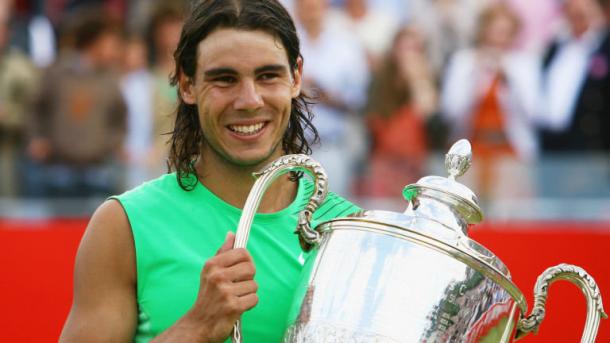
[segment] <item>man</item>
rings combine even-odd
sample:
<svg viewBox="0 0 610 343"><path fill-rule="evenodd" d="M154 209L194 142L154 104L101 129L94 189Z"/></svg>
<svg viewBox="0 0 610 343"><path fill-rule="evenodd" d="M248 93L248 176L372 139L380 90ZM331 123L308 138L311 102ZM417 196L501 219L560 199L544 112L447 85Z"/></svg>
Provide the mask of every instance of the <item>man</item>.
<svg viewBox="0 0 610 343"><path fill-rule="evenodd" d="M37 165L39 173L29 175L28 185L31 195L70 197L107 196L116 192L119 187L116 177L116 161L122 157L126 125L126 107L120 92L119 83L112 69L120 61L121 33L114 21L106 19L103 13L88 9L76 18L71 31L74 49L63 53L56 63L46 71L30 125L31 140L28 147L29 156Z"/></svg>
<svg viewBox="0 0 610 343"><path fill-rule="evenodd" d="M539 121L542 149L544 153L570 152L602 152L606 153L610 151L609 120L610 102L608 96L608 84L610 80L609 66L610 62L610 46L607 27L602 26L598 4L593 0L565 0L562 8L569 30L554 40L546 51L543 62L543 102Z"/></svg>
<svg viewBox="0 0 610 343"><path fill-rule="evenodd" d="M295 27L285 9L275 0L203 0L195 6L185 23L175 55L176 71L172 80L179 88L179 103L169 160L176 172L162 177L104 203L93 216L81 243L76 261L74 303L60 339L61 342L108 342L147 341L154 338L154 342L219 342L227 339L237 319L243 314L242 332L245 342L277 342L281 340L294 289L299 279L303 258L294 230L298 213L308 200L313 186L301 178L297 184L287 174L270 186L254 221L247 249L231 249L235 237L228 232L235 230L245 201L253 183L252 173L286 153L310 152L304 130L312 128L305 100L301 94L302 64ZM315 220L325 220L357 211L355 206L331 194L316 213Z"/></svg>

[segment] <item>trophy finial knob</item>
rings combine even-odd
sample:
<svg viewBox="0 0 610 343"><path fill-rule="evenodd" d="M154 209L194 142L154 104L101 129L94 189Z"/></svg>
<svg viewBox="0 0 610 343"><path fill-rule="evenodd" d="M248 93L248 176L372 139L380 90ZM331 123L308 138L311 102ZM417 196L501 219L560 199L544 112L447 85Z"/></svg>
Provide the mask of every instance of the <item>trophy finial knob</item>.
<svg viewBox="0 0 610 343"><path fill-rule="evenodd" d="M451 146L448 152L445 156L445 167L449 173L449 178L453 180L457 177L461 176L468 170L471 165L472 157L472 150L470 142L466 139L461 139Z"/></svg>

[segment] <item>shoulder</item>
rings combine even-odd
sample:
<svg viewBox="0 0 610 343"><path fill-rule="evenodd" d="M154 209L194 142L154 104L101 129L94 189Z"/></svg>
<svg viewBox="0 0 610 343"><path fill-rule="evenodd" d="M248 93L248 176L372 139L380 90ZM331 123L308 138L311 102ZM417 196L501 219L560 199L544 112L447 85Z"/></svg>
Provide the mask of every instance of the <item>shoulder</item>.
<svg viewBox="0 0 610 343"><path fill-rule="evenodd" d="M74 268L74 280L73 305L60 338L60 342L78 342L95 340L114 341L126 341L132 337L137 322L135 249L126 216L118 201L108 200L99 207L91 218L79 247Z"/></svg>
<svg viewBox="0 0 610 343"><path fill-rule="evenodd" d="M95 240L113 237L119 237L123 236L130 239L129 230L129 224L127 217L123 208L119 202L111 199L110 199L101 204L91 218L82 241L84 241L93 237Z"/></svg>
<svg viewBox="0 0 610 343"><path fill-rule="evenodd" d="M116 200L123 204L135 202L150 201L161 198L170 193L172 193L178 190L182 190L177 178L176 173L169 173L161 176L155 179L145 182L138 186L119 195L112 196L111 198Z"/></svg>
<svg viewBox="0 0 610 343"><path fill-rule="evenodd" d="M95 212L91 218L86 229L79 248L76 261L76 272L80 271L86 273L84 270L98 270L113 271L112 277L123 280L120 282L135 283L135 259L133 239L130 228L130 224L124 210L119 202L109 199L100 206Z"/></svg>
<svg viewBox="0 0 610 343"><path fill-rule="evenodd" d="M359 207L348 200L332 192L328 192L326 198L314 213L313 219L316 221L324 221L336 218L350 215L361 210ZM308 179L302 179L303 185L305 191L304 194L312 194L314 190L314 185L312 181Z"/></svg>
<svg viewBox="0 0 610 343"><path fill-rule="evenodd" d="M26 77L35 77L37 73L36 67L34 65L28 58L25 54L21 53L19 50L11 49L4 57L4 64L6 69L14 74Z"/></svg>

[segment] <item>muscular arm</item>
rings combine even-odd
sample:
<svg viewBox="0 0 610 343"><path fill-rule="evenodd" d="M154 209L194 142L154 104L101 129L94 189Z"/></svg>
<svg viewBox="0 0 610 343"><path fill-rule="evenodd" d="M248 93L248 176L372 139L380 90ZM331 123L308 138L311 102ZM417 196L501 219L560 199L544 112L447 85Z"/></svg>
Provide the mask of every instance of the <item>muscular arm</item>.
<svg viewBox="0 0 610 343"><path fill-rule="evenodd" d="M80 245L75 264L74 291L73 305L60 338L60 343L83 342L132 342L137 323L136 267L134 245L128 220L121 206L117 201L111 200L103 204L93 216ZM197 300L191 309L167 330L153 340L156 342L221 342L228 337L235 322L243 312L255 306L259 300L256 294L257 286L254 280L255 268L250 254L244 249L232 249L235 235L229 234L226 241L215 256L207 261L201 273L201 283Z"/></svg>
<svg viewBox="0 0 610 343"><path fill-rule="evenodd" d="M137 325L136 282L136 270L134 244L128 220L121 206L117 201L109 200L102 205L93 216L86 230L77 253L74 275L74 293L73 304L59 340L61 343L80 342L131 342Z"/></svg>

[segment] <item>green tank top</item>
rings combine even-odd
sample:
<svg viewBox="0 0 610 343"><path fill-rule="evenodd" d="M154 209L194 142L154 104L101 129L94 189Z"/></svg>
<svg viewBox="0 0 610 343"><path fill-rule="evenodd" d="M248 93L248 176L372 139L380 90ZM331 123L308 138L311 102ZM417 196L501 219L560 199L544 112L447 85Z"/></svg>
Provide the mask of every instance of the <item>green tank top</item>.
<svg viewBox="0 0 610 343"><path fill-rule="evenodd" d="M235 232L241 215L241 210L226 203L211 192L200 183L191 192L181 189L175 173L165 175L114 198L122 204L130 223L135 243L137 279L138 324L134 342L147 342L168 328L188 311L194 303L199 289L201 271L206 260L214 255L224 241L228 230ZM259 287L258 292L259 304L242 315L242 334L245 342L280 342L286 327L287 316L306 256L300 248L295 231L299 211L304 208L314 188L313 183L306 179L300 179L296 199L287 208L275 213L256 215L251 230L247 248L253 258L257 271L255 279ZM330 192L325 201L315 213L311 225L338 217L346 216L359 210L356 206Z"/></svg>

